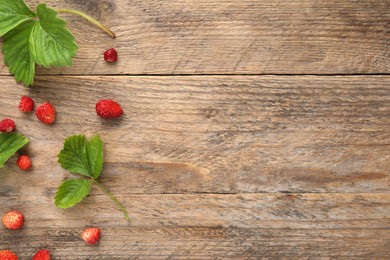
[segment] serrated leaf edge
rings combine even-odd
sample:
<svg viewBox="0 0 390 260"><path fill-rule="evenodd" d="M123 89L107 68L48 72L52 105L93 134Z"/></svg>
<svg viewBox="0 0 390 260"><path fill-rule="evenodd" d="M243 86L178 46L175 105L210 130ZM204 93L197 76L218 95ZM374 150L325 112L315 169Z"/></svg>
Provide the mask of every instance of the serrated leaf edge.
<svg viewBox="0 0 390 260"><path fill-rule="evenodd" d="M18 147L13 154L6 159L2 165L0 162L0 168L2 168L7 161L14 155L15 155L18 150L19 150L29 142L29 140L25 135L18 133L12 133L8 134L4 133L1 133L1 135L15 136L15 137L11 142L13 143L17 138L21 138L22 143ZM11 145L6 148L9 149L12 145L11 143ZM4 144L5 143L1 144L4 145Z"/></svg>
<svg viewBox="0 0 390 260"><path fill-rule="evenodd" d="M84 198L88 196L90 193L91 184L92 180L78 179L70 179L63 181L59 187L58 187L54 198L54 202L55 206L59 208L66 209L70 208L76 205L81 202ZM58 200L57 202L58 197L60 194L61 188L67 183L71 181L77 181L84 182L88 183L88 188L87 186L88 192L84 196L72 203L66 206L60 205Z"/></svg>

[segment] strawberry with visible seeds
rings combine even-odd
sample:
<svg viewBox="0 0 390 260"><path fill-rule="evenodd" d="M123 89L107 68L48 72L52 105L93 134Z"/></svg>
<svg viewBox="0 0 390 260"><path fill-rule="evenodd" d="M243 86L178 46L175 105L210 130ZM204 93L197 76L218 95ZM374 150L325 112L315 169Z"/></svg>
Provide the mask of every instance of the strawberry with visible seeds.
<svg viewBox="0 0 390 260"><path fill-rule="evenodd" d="M117 51L113 48L109 49L104 52L104 58L106 62L113 63L117 61L118 57Z"/></svg>
<svg viewBox="0 0 390 260"><path fill-rule="evenodd" d="M14 230L20 229L23 225L24 221L24 216L19 212L14 210L7 213L3 216L2 221L5 227L9 229Z"/></svg>
<svg viewBox="0 0 390 260"><path fill-rule="evenodd" d="M34 103L33 99L27 96L22 96L19 103L18 107L21 112L29 112L33 111L34 107Z"/></svg>
<svg viewBox="0 0 390 260"><path fill-rule="evenodd" d="M28 171L32 166L32 162L29 156L27 155L21 155L17 160L17 164L20 169L24 171Z"/></svg>
<svg viewBox="0 0 390 260"><path fill-rule="evenodd" d="M56 118L56 111L53 105L48 102L45 102L45 103L37 107L35 114L39 120L45 124L53 124Z"/></svg>
<svg viewBox="0 0 390 260"><path fill-rule="evenodd" d="M120 105L116 102L113 100L110 99L106 100L99 100L96 105L96 109L97 115L103 118L110 119L112 119L120 117L123 115L123 111Z"/></svg>
<svg viewBox="0 0 390 260"><path fill-rule="evenodd" d="M0 132L6 133L10 133L15 131L16 127L16 126L13 120L8 118L6 118L0 122Z"/></svg>
<svg viewBox="0 0 390 260"><path fill-rule="evenodd" d="M0 250L0 260L18 260L18 259L17 255L13 252L9 250Z"/></svg>
<svg viewBox="0 0 390 260"><path fill-rule="evenodd" d="M100 229L98 228L87 228L89 229L84 230L81 235L84 240L87 244L96 244L100 237Z"/></svg>
<svg viewBox="0 0 390 260"><path fill-rule="evenodd" d="M40 250L34 255L32 260L51 260L50 252L48 250L44 249Z"/></svg>

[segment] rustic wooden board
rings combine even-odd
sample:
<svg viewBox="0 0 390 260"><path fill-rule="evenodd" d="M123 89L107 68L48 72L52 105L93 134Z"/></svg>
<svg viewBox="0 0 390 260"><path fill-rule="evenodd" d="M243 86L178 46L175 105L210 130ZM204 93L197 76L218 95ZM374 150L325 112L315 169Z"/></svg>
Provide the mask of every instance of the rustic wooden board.
<svg viewBox="0 0 390 260"><path fill-rule="evenodd" d="M23 229L19 231L2 231L1 236L3 245L14 250L23 259L29 259L34 251L44 247L49 248L56 259L229 259L257 259L261 257L272 258L285 258L341 257L351 259L388 259L390 236L389 229L390 221L388 217L390 212L388 194L332 194L268 195L264 194L218 195L133 195L120 197L129 209L133 218L132 224L127 224L121 214L113 210L112 202L104 195L93 195L75 208L65 212L51 207L51 199L45 198L38 200L36 195L32 194L23 198L26 203L15 204L29 217ZM102 228L102 238L98 246L88 246L80 239L80 233L86 226L96 225ZM8 203L1 199L0 208L8 207Z"/></svg>
<svg viewBox="0 0 390 260"><path fill-rule="evenodd" d="M158 1L144 0L127 1L123 0L70 0L62 1L46 0L47 4L55 7L80 9L92 15L113 29L118 35L117 39L113 40L78 17L61 15L68 18L70 27L76 36L80 49L73 67L61 69L39 70L41 74L157 74L324 74L389 73L390 46L390 0L341 1L337 0L293 0L289 1L263 0L206 0L192 1L162 0ZM116 66L107 65L102 58L102 51L114 46L119 52L120 58ZM0 74L8 74L8 68L1 66ZM40 1L36 0L25 1L33 6Z"/></svg>
<svg viewBox="0 0 390 260"><path fill-rule="evenodd" d="M3 77L2 98L0 105L1 116L14 118L20 131L27 134L31 139L30 152L39 171L46 170L53 182L58 182L64 177L56 162L56 157L66 137L78 133L94 134L100 133L106 145L106 172L103 176L115 189L125 193L187 193L322 192L348 193L363 192L382 193L388 191L390 182L390 76L364 77L300 77L261 76L243 77L238 76L200 77L52 77L38 77L36 89L24 89L14 83L12 77ZM58 110L58 120L54 126L44 126L34 116L20 113L17 109L17 99L23 94L31 95L39 104L47 100L52 102ZM101 98L113 98L123 105L126 117L117 121L103 121L95 115L95 102ZM23 184L9 173L16 169L11 167L5 171L6 182L16 190L22 190ZM38 184L41 180L41 175L32 175L29 181Z"/></svg>
<svg viewBox="0 0 390 260"><path fill-rule="evenodd" d="M118 37L114 40L78 17L63 14L77 39L80 49L72 67L47 69L39 68L35 87L28 89L16 84L3 63L0 67L0 118L9 117L15 119L19 131L26 134L32 141L22 151L31 155L34 165L32 172L22 173L16 166L16 157L12 158L0 172L0 216L10 209L21 210L27 219L20 231L8 231L0 224L0 249L12 249L22 260L30 259L37 249L48 248L54 259L76 260L95 259L362 259L390 259L390 32L390 0L343 1L297 0L288 1L268 0L131 1L117 0L46 0L49 7L82 9L113 29ZM56 157L66 137L75 133L100 134L105 142L105 167L101 179L128 209L132 222L128 224L110 199L97 188L79 205L67 211L53 207L53 196L61 181L72 176L59 167ZM56 106L58 117L54 126L40 124L33 114L22 114L17 109L18 99L25 94L32 96L38 104L48 100ZM123 106L126 115L120 120L101 120L95 114L95 102L102 98L113 98ZM87 246L80 238L81 231L90 225L102 228L102 238L97 246ZM119 51L120 59L116 65L104 63L101 53L112 46ZM36 5L40 0L26 0L27 4Z"/></svg>
<svg viewBox="0 0 390 260"><path fill-rule="evenodd" d="M0 196L0 215L11 209L18 209L26 215L26 224L21 231L9 231L0 226L0 247L14 250L23 259L29 259L38 248L46 247L51 250L55 259L213 259L306 258L386 259L390 257L390 209L389 202L390 148L390 76L356 76L340 77L318 76L157 76L150 77L110 76L39 76L35 88L25 89L8 76L3 76L0 103L0 117L14 117L20 132L27 134L31 141L26 151L33 157L34 169L28 173L20 173L13 157L1 171ZM112 202L97 187L81 205L65 211L54 207L52 202L56 187L69 175L57 165L56 158L65 137L75 133L100 134L105 142L106 164L101 180L110 187L127 208L133 220L129 225ZM44 126L33 116L20 113L17 109L18 98L24 94L32 96L38 104L48 100L56 106L59 118L53 126ZM126 114L122 120L106 121L95 116L94 107L99 98L114 98L122 104ZM101 227L103 234L98 246L87 246L79 237L80 232L90 225Z"/></svg>

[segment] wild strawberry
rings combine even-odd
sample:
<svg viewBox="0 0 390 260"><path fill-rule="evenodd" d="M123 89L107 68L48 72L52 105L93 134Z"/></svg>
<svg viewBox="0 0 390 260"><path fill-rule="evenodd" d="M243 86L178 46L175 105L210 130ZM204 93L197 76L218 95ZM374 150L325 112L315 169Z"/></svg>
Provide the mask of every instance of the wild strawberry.
<svg viewBox="0 0 390 260"><path fill-rule="evenodd" d="M10 133L14 131L15 131L16 127L16 126L13 120L8 118L5 119L0 122L0 131L4 133Z"/></svg>
<svg viewBox="0 0 390 260"><path fill-rule="evenodd" d="M9 250L0 250L0 260L18 260L18 259L17 255L13 252Z"/></svg>
<svg viewBox="0 0 390 260"><path fill-rule="evenodd" d="M84 239L86 243L91 244L91 245L97 243L100 237L100 229L98 228L89 228L85 230L84 230L81 235L83 239Z"/></svg>
<svg viewBox="0 0 390 260"><path fill-rule="evenodd" d="M19 103L18 107L21 112L29 112L33 111L34 107L34 103L33 99L27 96L22 96Z"/></svg>
<svg viewBox="0 0 390 260"><path fill-rule="evenodd" d="M112 100L99 100L96 105L96 109L97 115L104 118L109 119L117 118L123 115L123 111L120 105L116 102Z"/></svg>
<svg viewBox="0 0 390 260"><path fill-rule="evenodd" d="M56 117L56 113L55 109L52 104L48 103L50 102L45 102L45 103L37 107L35 114L39 120L45 124L51 124L55 121Z"/></svg>
<svg viewBox="0 0 390 260"><path fill-rule="evenodd" d="M117 51L113 48L109 49L104 52L104 58L106 62L108 62L112 63L117 61L118 57Z"/></svg>
<svg viewBox="0 0 390 260"><path fill-rule="evenodd" d="M50 253L48 250L42 249L44 250L40 250L34 255L32 260L51 260Z"/></svg>
<svg viewBox="0 0 390 260"><path fill-rule="evenodd" d="M29 156L27 155L22 155L17 159L17 163L18 167L22 170L25 171L29 170L32 166L32 162Z"/></svg>
<svg viewBox="0 0 390 260"><path fill-rule="evenodd" d="M7 213L3 216L2 221L5 227L12 230L16 230L21 228L24 222L24 216L19 212L14 210Z"/></svg>

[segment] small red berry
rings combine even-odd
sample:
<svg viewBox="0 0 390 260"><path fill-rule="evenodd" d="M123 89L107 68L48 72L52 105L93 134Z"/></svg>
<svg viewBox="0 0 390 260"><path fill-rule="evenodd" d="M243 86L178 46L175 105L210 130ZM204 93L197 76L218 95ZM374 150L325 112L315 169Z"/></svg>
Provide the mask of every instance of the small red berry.
<svg viewBox="0 0 390 260"><path fill-rule="evenodd" d="M85 230L84 230L81 235L83 239L84 239L86 243L91 244L91 245L97 243L100 237L100 229L98 228L89 228Z"/></svg>
<svg viewBox="0 0 390 260"><path fill-rule="evenodd" d="M5 119L0 122L0 131L4 133L10 133L14 131L15 131L16 127L16 126L13 120L8 118Z"/></svg>
<svg viewBox="0 0 390 260"><path fill-rule="evenodd" d="M17 160L17 164L20 169L24 171L25 171L29 170L32 166L32 162L29 156L25 155L21 155Z"/></svg>
<svg viewBox="0 0 390 260"><path fill-rule="evenodd" d="M104 58L106 62L108 62L112 63L117 61L118 57L117 51L113 48L109 49L104 52Z"/></svg>
<svg viewBox="0 0 390 260"><path fill-rule="evenodd" d="M96 109L97 115L104 118L109 119L117 118L123 115L123 111L121 107L118 103L113 100L109 99L111 100L99 100L96 105Z"/></svg>
<svg viewBox="0 0 390 260"><path fill-rule="evenodd" d="M34 255L32 260L51 260L50 253L48 250L43 249L41 250L40 250Z"/></svg>
<svg viewBox="0 0 390 260"><path fill-rule="evenodd" d="M18 260L18 259L17 255L13 252L9 250L0 250L0 260Z"/></svg>
<svg viewBox="0 0 390 260"><path fill-rule="evenodd" d="M55 121L56 117L56 113L55 109L52 104L48 103L50 102L45 102L45 103L37 107L35 114L39 120L45 124L51 124Z"/></svg>
<svg viewBox="0 0 390 260"><path fill-rule="evenodd" d="M14 210L7 213L3 216L2 221L5 227L12 230L16 230L21 228L24 222L24 216L19 212Z"/></svg>
<svg viewBox="0 0 390 260"><path fill-rule="evenodd" d="M19 106L18 107L21 112L29 112L33 111L34 107L34 103L33 99L27 96L22 96L20 100Z"/></svg>

